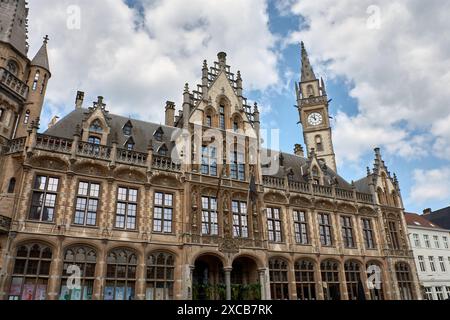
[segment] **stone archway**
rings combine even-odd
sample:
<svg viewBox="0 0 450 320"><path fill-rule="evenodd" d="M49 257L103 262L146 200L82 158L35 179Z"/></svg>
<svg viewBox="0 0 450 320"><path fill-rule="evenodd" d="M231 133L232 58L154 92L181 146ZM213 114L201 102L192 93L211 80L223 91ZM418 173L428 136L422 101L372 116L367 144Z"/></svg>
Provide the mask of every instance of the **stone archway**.
<svg viewBox="0 0 450 320"><path fill-rule="evenodd" d="M216 255L206 254L198 257L195 262L193 273L193 300L225 300L226 294L225 276L223 262Z"/></svg>
<svg viewBox="0 0 450 320"><path fill-rule="evenodd" d="M233 261L231 275L231 300L261 300L261 285L259 277L258 266L254 259L244 256L242 256L237 258Z"/></svg>

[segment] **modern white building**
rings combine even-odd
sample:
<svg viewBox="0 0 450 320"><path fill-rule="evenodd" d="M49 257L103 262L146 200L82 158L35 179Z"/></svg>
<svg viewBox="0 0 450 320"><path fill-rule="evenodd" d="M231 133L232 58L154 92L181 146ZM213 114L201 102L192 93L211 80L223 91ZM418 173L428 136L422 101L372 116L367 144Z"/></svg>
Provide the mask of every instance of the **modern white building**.
<svg viewBox="0 0 450 320"><path fill-rule="evenodd" d="M423 290L424 298L430 300L443 300L450 299L450 231L439 226L427 220L422 216L410 213L405 214L407 224L409 237L413 251L418 273L419 280Z"/></svg>

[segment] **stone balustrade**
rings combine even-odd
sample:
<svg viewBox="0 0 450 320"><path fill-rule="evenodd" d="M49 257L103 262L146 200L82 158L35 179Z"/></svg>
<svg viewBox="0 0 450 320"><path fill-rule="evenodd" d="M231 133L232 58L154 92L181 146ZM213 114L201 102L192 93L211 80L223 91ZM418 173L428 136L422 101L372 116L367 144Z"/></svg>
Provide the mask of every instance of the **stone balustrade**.
<svg viewBox="0 0 450 320"><path fill-rule="evenodd" d="M6 87L15 94L17 95L24 100L28 99L27 98L29 89L27 85L6 69L4 68L0 68L0 83Z"/></svg>

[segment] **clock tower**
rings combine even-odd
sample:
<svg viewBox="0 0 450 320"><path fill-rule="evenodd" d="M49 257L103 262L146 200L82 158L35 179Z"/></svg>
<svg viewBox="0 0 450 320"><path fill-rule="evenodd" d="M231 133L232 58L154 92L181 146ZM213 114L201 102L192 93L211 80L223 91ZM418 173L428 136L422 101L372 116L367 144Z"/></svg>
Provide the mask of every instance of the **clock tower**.
<svg viewBox="0 0 450 320"><path fill-rule="evenodd" d="M325 85L323 79L318 80L315 75L306 50L302 41L301 46L301 58L302 62L301 73L301 82L296 85L297 101L300 118L303 129L304 140L307 148L308 156L314 148L316 156L319 160L323 160L327 166L335 172L337 171L334 149L332 141L332 134L328 107L329 108Z"/></svg>

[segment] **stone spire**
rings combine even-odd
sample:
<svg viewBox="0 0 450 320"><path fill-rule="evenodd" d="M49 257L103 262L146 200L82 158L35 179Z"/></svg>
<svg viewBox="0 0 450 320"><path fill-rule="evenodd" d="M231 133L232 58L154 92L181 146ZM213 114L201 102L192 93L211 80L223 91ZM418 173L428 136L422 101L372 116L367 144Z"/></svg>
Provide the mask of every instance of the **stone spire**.
<svg viewBox="0 0 450 320"><path fill-rule="evenodd" d="M8 43L24 56L27 56L28 49L27 36L27 23L28 9L26 6L26 0L8 0L4 1L0 1L0 42Z"/></svg>
<svg viewBox="0 0 450 320"><path fill-rule="evenodd" d="M301 58L302 62L301 75L301 82L311 81L312 80L316 80L316 77L312 67L309 60L308 54L304 46L304 42L301 42Z"/></svg>
<svg viewBox="0 0 450 320"><path fill-rule="evenodd" d="M50 72L49 62L47 50L47 44L49 39L47 34L44 38L43 44L33 59L31 63L32 66L35 66L40 67Z"/></svg>

